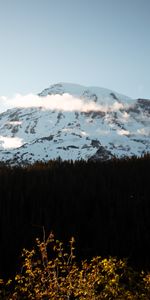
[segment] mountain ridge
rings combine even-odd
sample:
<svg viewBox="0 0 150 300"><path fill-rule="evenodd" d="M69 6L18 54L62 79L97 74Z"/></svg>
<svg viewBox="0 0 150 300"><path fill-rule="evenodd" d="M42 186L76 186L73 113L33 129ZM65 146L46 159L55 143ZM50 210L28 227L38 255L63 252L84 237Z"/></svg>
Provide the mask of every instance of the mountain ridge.
<svg viewBox="0 0 150 300"><path fill-rule="evenodd" d="M133 99L108 89L93 87L85 87L81 85L65 83L59 83L50 86L37 95L43 102L43 106L25 107L18 107L10 109L0 114L0 160L7 163L14 164L23 164L32 163L39 160L46 161L60 157L64 160L69 159L77 160L82 159L95 159L106 160L115 156L119 158L134 155L141 156L142 154L150 152L150 100L146 99ZM53 108L44 106L45 98L49 103L53 102ZM60 105L55 108L57 101Z"/></svg>

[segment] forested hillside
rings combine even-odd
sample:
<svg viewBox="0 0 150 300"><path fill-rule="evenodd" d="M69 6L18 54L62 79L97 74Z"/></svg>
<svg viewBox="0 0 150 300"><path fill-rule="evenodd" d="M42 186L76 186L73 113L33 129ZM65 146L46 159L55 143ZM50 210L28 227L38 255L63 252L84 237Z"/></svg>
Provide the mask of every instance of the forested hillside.
<svg viewBox="0 0 150 300"><path fill-rule="evenodd" d="M144 157L119 160L115 159L106 162L80 161L62 161L60 159L46 163L39 162L33 165L24 167L9 167L1 164L0 169L0 275L7 276L16 271L16 263L19 259L23 247L30 248L36 237L43 238L43 227L47 236L52 230L58 239L68 241L72 235L75 237L78 250L77 257L87 258L96 255L107 256L128 257L130 263L137 267L150 269L150 202L149 189L150 155L145 155Z"/></svg>

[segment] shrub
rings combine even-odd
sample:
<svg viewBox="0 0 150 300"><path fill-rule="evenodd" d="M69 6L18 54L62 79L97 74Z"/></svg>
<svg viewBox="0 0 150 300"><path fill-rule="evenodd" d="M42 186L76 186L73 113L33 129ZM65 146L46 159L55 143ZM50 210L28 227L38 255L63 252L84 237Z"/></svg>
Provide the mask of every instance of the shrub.
<svg viewBox="0 0 150 300"><path fill-rule="evenodd" d="M64 300L97 300L104 299L108 300L112 299L117 300L127 300L150 299L150 274L139 273L135 271L127 265L127 261L111 257L103 259L102 257L94 257L89 262L85 260L78 263L76 262L74 243L75 243L74 238L71 238L68 251L65 250L63 243L55 239L53 234L51 233L47 239L41 242L38 238L34 247L31 251L24 249L22 255L22 263L20 272L16 274L15 278L4 283L2 279L0 282L1 287L0 294L0 299L19 300L31 299L42 300L55 299Z"/></svg>

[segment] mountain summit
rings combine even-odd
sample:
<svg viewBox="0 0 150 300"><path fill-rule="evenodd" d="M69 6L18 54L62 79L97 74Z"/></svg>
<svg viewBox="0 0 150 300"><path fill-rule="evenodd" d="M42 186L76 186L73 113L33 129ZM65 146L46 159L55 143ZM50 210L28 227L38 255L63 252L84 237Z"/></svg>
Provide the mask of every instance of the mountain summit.
<svg viewBox="0 0 150 300"><path fill-rule="evenodd" d="M96 87L85 87L80 85L65 83L58 83L43 90L37 97L41 104L28 105L28 107L16 107L8 110L0 114L0 160L5 162L14 164L19 163L32 163L39 160L46 161L60 157L64 160L69 159L77 160L80 159L97 159L106 160L115 157L122 157L135 155L139 156L146 152L150 152L150 100L142 99L135 100L128 97L107 89Z"/></svg>

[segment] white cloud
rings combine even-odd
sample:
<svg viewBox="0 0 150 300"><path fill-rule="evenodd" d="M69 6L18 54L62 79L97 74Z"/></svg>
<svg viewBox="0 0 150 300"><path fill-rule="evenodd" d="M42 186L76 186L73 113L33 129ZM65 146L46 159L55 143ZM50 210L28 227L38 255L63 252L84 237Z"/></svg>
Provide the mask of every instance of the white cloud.
<svg viewBox="0 0 150 300"><path fill-rule="evenodd" d="M128 130L120 129L121 130L117 130L117 134L120 135L129 135L130 133Z"/></svg>
<svg viewBox="0 0 150 300"><path fill-rule="evenodd" d="M0 143L2 148L5 149L10 149L17 148L21 146L22 146L23 142L24 141L20 138L18 137L8 137L0 136Z"/></svg>
<svg viewBox="0 0 150 300"><path fill-rule="evenodd" d="M22 121L11 121L6 124L15 125L21 125L22 123Z"/></svg>
<svg viewBox="0 0 150 300"><path fill-rule="evenodd" d="M17 94L13 97L12 98L0 97L0 114L8 109L17 108L15 107L22 108L41 107L44 109L56 110L69 111L80 111L84 112L93 111L101 111L105 112L112 111L116 111L123 108L123 104L117 102L117 101L112 104L98 104L92 101L86 101L85 99L81 99L73 96L67 93L66 93L62 95L57 94L55 95L50 95L43 97L39 97L41 96L31 94L25 95Z"/></svg>
<svg viewBox="0 0 150 300"><path fill-rule="evenodd" d="M124 108L124 105L123 104L116 101L115 101L111 107L112 112L113 111L116 111Z"/></svg>
<svg viewBox="0 0 150 300"><path fill-rule="evenodd" d="M128 120L130 116L127 112L124 112L123 115L124 120Z"/></svg>

